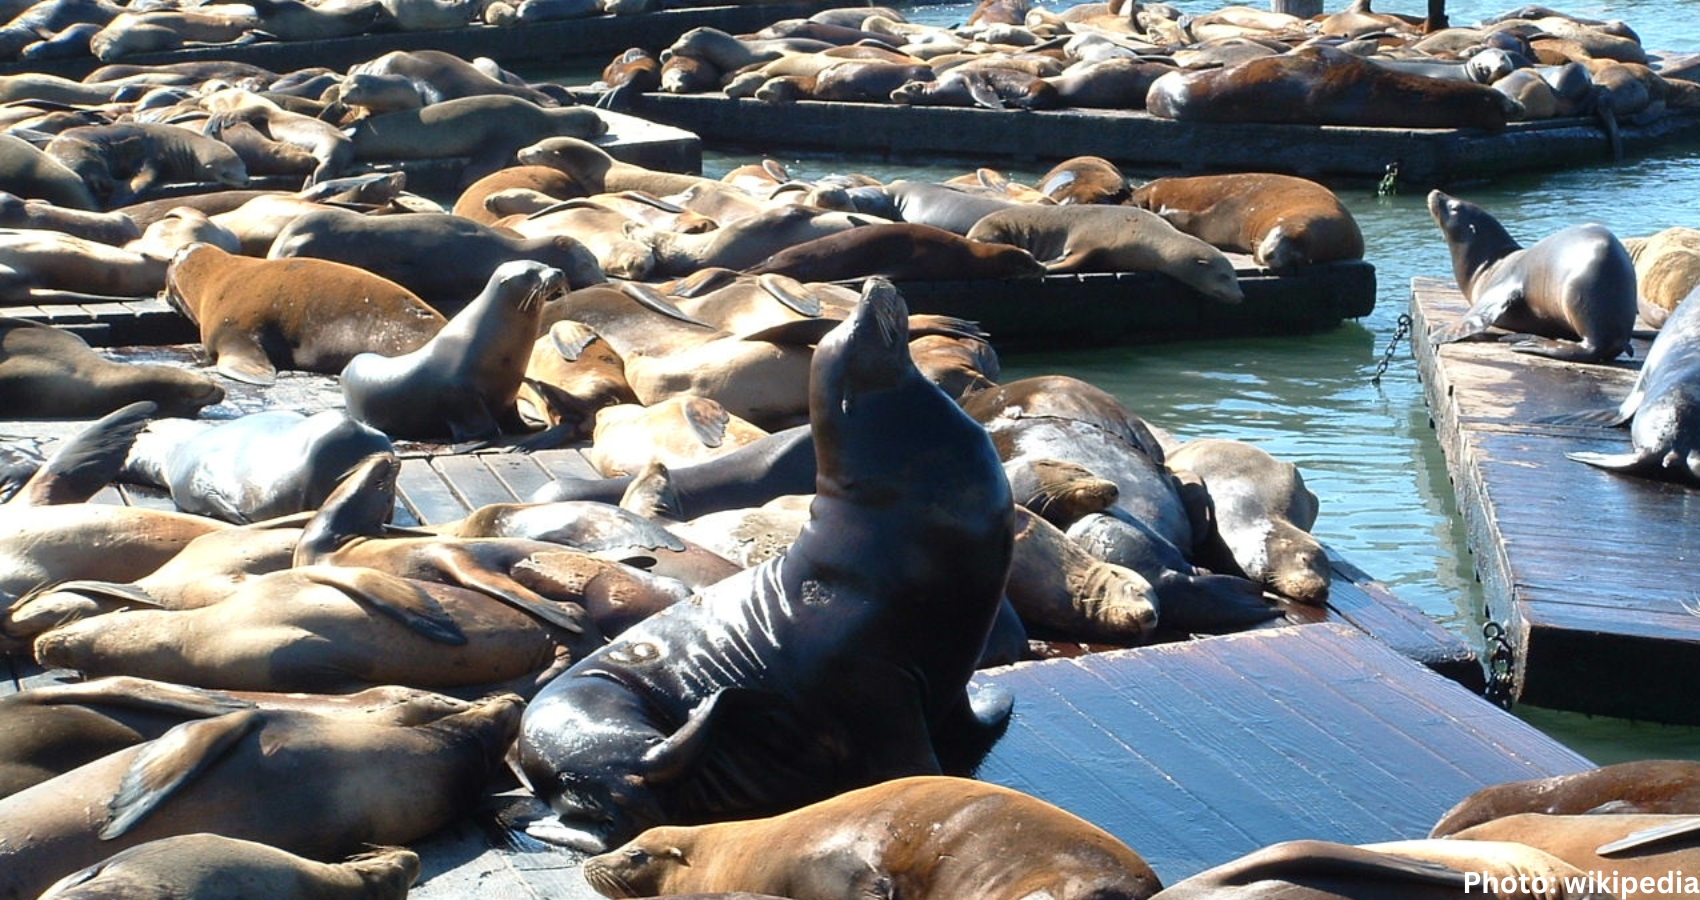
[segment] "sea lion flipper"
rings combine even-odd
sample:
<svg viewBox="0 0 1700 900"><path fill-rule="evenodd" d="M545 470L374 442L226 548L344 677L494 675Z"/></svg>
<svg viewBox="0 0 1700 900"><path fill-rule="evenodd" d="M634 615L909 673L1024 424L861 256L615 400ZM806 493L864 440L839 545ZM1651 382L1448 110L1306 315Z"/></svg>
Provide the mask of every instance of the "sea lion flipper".
<svg viewBox="0 0 1700 900"><path fill-rule="evenodd" d="M1599 362L1605 358L1601 352L1582 343L1537 336L1528 336L1512 344L1512 351L1561 360L1577 362Z"/></svg>
<svg viewBox="0 0 1700 900"><path fill-rule="evenodd" d="M270 386L276 383L276 369L270 360L256 344L238 348L226 347L219 352L215 370L225 376L239 382L261 386Z"/></svg>
<svg viewBox="0 0 1700 900"><path fill-rule="evenodd" d="M727 428L730 423L730 413L719 403L709 398L694 395L684 397L682 413L692 431L703 445L708 448L717 448L724 443Z"/></svg>
<svg viewBox="0 0 1700 900"><path fill-rule="evenodd" d="M10 502L22 505L49 505L86 501L116 477L139 433L157 411L157 404L150 401L139 401L120 408L95 421L64 444L26 481Z"/></svg>
<svg viewBox="0 0 1700 900"><path fill-rule="evenodd" d="M791 277L775 273L768 273L757 276L756 282L762 290L796 313L813 318L821 316L823 307L818 296L808 290L804 284Z"/></svg>
<svg viewBox="0 0 1700 900"><path fill-rule="evenodd" d="M255 710L245 710L211 718L191 721L176 726L141 748L120 780L117 791L108 804L108 818L98 834L101 840L109 840L122 836L157 808L179 788L215 763L230 748L262 723L261 714Z"/></svg>
<svg viewBox="0 0 1700 900"><path fill-rule="evenodd" d="M468 640L453 619L430 594L407 580L373 570L330 566L306 566L298 569L308 579L340 590L356 601L396 620L415 632L433 641L454 646L464 645Z"/></svg>
<svg viewBox="0 0 1700 900"><path fill-rule="evenodd" d="M576 362L590 344L599 339L599 335L587 325L571 320L564 320L553 323L549 331L549 338L552 346L563 359L570 362Z"/></svg>
<svg viewBox="0 0 1700 900"><path fill-rule="evenodd" d="M87 682L47 686L22 692L30 701L44 705L93 704L145 711L163 711L199 717L212 717L255 707L254 703L225 694L196 687L160 682L129 676L114 676Z"/></svg>
<svg viewBox="0 0 1700 900"><path fill-rule="evenodd" d="M1581 451L1566 453L1567 458L1599 468L1626 473L1637 473L1651 468L1654 462L1651 458L1638 452L1609 454Z"/></svg>
<svg viewBox="0 0 1700 900"><path fill-rule="evenodd" d="M839 319L823 317L797 320L767 327L739 335L740 340L766 342L780 345L809 346L818 344L832 329L838 325Z"/></svg>
<svg viewBox="0 0 1700 900"><path fill-rule="evenodd" d="M1469 310L1457 321L1437 329L1432 333L1431 340L1436 343L1451 343L1485 333L1504 313L1523 298L1520 290L1507 283L1485 292L1477 298Z"/></svg>
<svg viewBox="0 0 1700 900"><path fill-rule="evenodd" d="M432 550L433 561L459 585L486 595L546 623L577 633L582 633L584 612L577 604L561 603L542 596L504 574L485 567L470 552L448 545L442 545Z"/></svg>
<svg viewBox="0 0 1700 900"><path fill-rule="evenodd" d="M1669 839L1694 834L1700 831L1700 816L1694 816L1634 832L1618 840L1602 845L1596 849L1595 854L1603 857L1646 846Z"/></svg>
<svg viewBox="0 0 1700 900"><path fill-rule="evenodd" d="M618 289L629 298L646 308L676 320L711 330L715 330L713 325L690 315L679 308L653 287L639 283L626 281L619 284Z"/></svg>
<svg viewBox="0 0 1700 900"><path fill-rule="evenodd" d="M14 607L38 596L49 593L66 592L131 604L138 607L152 609L162 608L159 601L143 589L133 584L92 580L74 580L44 586L22 596Z"/></svg>

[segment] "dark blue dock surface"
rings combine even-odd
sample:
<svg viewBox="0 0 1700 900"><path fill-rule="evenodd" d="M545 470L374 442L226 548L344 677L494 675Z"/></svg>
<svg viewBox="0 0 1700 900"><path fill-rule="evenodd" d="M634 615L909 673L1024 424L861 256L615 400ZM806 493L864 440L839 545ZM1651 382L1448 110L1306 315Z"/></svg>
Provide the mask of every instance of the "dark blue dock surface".
<svg viewBox="0 0 1700 900"><path fill-rule="evenodd" d="M1462 314L1469 305L1449 280L1422 278L1413 281L1414 346L1430 411L1466 523L1490 618L1505 625L1514 651L1513 697L1543 707L1679 724L1700 724L1700 705L1694 704L1692 674L1700 669L1700 615L1695 615L1694 561L1700 558L1700 491L1607 472L1565 458L1567 451L1623 452L1630 448L1627 429L1536 423L1544 417L1595 409L1615 409L1628 392L1649 344L1637 339L1634 358L1607 365L1572 364L1512 352L1504 343L1470 342L1435 347L1426 340L1427 331Z"/></svg>

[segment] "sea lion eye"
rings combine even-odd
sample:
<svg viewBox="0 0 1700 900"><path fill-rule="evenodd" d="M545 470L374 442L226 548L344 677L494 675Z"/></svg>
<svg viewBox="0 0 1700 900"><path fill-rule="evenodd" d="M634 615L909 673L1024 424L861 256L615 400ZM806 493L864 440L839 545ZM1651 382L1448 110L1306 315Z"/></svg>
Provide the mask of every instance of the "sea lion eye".
<svg viewBox="0 0 1700 900"><path fill-rule="evenodd" d="M628 862L635 865L646 865L650 860L650 855L645 849L633 847L626 850L625 855Z"/></svg>

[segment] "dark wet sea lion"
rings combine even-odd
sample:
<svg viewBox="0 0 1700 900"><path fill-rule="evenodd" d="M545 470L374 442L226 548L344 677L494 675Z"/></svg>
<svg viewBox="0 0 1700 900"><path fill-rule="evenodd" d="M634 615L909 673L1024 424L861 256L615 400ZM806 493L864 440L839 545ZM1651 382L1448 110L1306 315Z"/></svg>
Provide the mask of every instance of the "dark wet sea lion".
<svg viewBox="0 0 1700 900"><path fill-rule="evenodd" d="M856 311L823 340L813 359L810 408L819 470L810 521L787 554L725 581L640 623L548 685L528 709L518 760L530 786L549 801L582 845L607 847L661 822L695 821L779 811L890 777L963 770L983 752L1009 712L1008 696L972 696L964 689L999 611L1012 534L1009 487L985 432L915 370L908 356L903 299L889 283L870 278Z"/></svg>
<svg viewBox="0 0 1700 900"><path fill-rule="evenodd" d="M863 788L772 818L687 827L665 826L651 829L620 848L585 861L585 879L605 897L634 897L731 890L775 891L816 900L847 900L886 893L899 884L907 900L1054 898L1058 900L1140 900L1161 889L1158 877L1138 854L1104 830L1057 807L1016 790L967 779L932 776L905 778Z"/></svg>
<svg viewBox="0 0 1700 900"><path fill-rule="evenodd" d="M1481 334L1491 327L1534 335L1513 345L1514 350L1578 362L1609 362L1628 350L1637 312L1637 283L1632 259L1623 244L1605 227L1592 224L1563 228L1525 249L1482 207L1435 190L1428 195L1428 207L1450 250L1456 282L1472 307L1457 322L1438 328L1431 338L1437 343L1448 343Z"/></svg>

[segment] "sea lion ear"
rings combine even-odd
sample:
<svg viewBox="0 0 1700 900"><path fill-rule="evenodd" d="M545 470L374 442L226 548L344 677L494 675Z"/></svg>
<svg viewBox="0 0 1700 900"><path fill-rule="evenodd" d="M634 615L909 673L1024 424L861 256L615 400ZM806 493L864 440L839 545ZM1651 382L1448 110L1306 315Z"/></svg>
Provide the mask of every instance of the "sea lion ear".
<svg viewBox="0 0 1700 900"><path fill-rule="evenodd" d="M668 858L676 861L682 866L688 867L690 863L683 849L676 846L668 846L663 850L662 855Z"/></svg>

